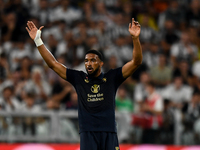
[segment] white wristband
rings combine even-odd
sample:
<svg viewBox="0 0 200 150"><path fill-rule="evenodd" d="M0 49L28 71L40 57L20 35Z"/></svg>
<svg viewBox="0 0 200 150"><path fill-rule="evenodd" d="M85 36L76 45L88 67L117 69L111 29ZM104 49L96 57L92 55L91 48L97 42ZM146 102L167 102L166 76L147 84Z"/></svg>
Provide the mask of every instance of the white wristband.
<svg viewBox="0 0 200 150"><path fill-rule="evenodd" d="M40 38L41 36L41 30L38 30L36 34L36 36L34 40L35 43L37 47L42 45L43 43L42 39Z"/></svg>
<svg viewBox="0 0 200 150"><path fill-rule="evenodd" d="M42 39L40 38L36 40L34 40L34 41L37 47L41 46L43 43Z"/></svg>

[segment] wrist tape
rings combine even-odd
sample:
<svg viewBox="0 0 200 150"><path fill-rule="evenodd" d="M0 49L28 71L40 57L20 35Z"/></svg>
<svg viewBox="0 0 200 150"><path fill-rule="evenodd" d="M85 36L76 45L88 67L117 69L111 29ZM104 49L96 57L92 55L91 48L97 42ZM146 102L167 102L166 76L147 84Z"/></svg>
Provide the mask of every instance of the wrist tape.
<svg viewBox="0 0 200 150"><path fill-rule="evenodd" d="M35 43L37 47L42 45L43 43L42 39L41 38L41 30L37 30L36 36L34 40Z"/></svg>

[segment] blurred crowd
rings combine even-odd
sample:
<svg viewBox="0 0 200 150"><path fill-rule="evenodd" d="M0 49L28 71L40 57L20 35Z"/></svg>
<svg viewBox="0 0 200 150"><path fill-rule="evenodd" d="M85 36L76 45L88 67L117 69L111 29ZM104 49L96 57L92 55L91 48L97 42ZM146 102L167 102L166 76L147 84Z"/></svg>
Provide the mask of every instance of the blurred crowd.
<svg viewBox="0 0 200 150"><path fill-rule="evenodd" d="M0 0L0 38L0 110L3 111L37 112L51 110L57 111L62 110L77 110L77 95L74 89L70 84L59 77L50 69L47 66L40 55L34 43L30 38L25 28L28 20L33 21L37 27L44 26L42 30L42 38L46 46L59 62L70 68L84 70L84 55L87 50L92 49L100 50L104 57L104 61L103 72L119 67L132 59L132 54L133 46L131 37L128 31L128 25L134 17L141 25L141 30L140 39L143 51L143 63L133 75L124 82L117 92L116 101L116 111L138 114L129 121L133 125L142 127L145 131L142 140L145 142L155 142L156 138L152 138L152 133L157 133L158 129L165 131L164 136L160 136L162 143L168 143L173 135L166 136L173 130L173 119L174 111L178 110L181 114L182 129L183 133L182 140L189 144L194 143L200 143L200 31L200 0ZM190 134L189 130L196 130L194 136ZM140 117L145 115L147 119Z"/></svg>

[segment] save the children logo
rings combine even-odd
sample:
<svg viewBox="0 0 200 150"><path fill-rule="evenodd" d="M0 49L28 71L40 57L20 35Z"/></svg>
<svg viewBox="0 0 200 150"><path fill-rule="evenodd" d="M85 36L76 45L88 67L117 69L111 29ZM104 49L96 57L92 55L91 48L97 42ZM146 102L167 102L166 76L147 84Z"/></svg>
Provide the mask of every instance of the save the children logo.
<svg viewBox="0 0 200 150"><path fill-rule="evenodd" d="M100 85L95 84L91 87L91 91L94 93L98 93L100 89Z"/></svg>

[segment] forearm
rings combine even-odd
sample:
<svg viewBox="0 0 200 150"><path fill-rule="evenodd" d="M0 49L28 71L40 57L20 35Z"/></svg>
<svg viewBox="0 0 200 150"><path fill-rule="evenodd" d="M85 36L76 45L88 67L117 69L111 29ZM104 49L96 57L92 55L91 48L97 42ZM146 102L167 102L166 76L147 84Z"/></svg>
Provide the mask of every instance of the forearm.
<svg viewBox="0 0 200 150"><path fill-rule="evenodd" d="M67 93L63 91L61 93L53 95L52 98L53 99L60 102L68 93Z"/></svg>
<svg viewBox="0 0 200 150"><path fill-rule="evenodd" d="M44 90L42 86L39 86L40 92L40 94L39 94L43 100L47 100L47 96L48 97Z"/></svg>
<svg viewBox="0 0 200 150"><path fill-rule="evenodd" d="M47 48L46 48L41 39L41 29L45 26L41 26L38 30L34 23L32 21L28 21L27 24L28 27L26 27L27 32L28 32L30 37L31 37L32 41L33 39L40 53L44 60L50 68L56 72L61 78L66 79L66 72L67 68L62 64L58 62Z"/></svg>
<svg viewBox="0 0 200 150"><path fill-rule="evenodd" d="M162 115L162 111L157 111L152 109L150 112L155 115Z"/></svg>
<svg viewBox="0 0 200 150"><path fill-rule="evenodd" d="M60 101L68 94L69 94L72 89L70 88L72 87L67 87L69 86L66 87L62 90L63 91L58 94L53 95L52 98L56 100L56 101Z"/></svg>
<svg viewBox="0 0 200 150"><path fill-rule="evenodd" d="M140 44L139 37L135 38L133 38L133 47L134 45L133 51L133 55L132 60L125 64L122 69L122 73L124 78L126 78L133 74L134 71L141 65L142 61L142 49Z"/></svg>
<svg viewBox="0 0 200 150"><path fill-rule="evenodd" d="M39 52L40 52L40 53L44 60L51 69L56 61L57 62L55 58L50 51L46 48L44 44L42 44L42 45L37 47Z"/></svg>
<svg viewBox="0 0 200 150"><path fill-rule="evenodd" d="M139 37L135 38L133 38L133 47L134 45L133 52L133 56L132 60L133 60L135 65L141 65L143 56L142 55L142 49L139 39Z"/></svg>

